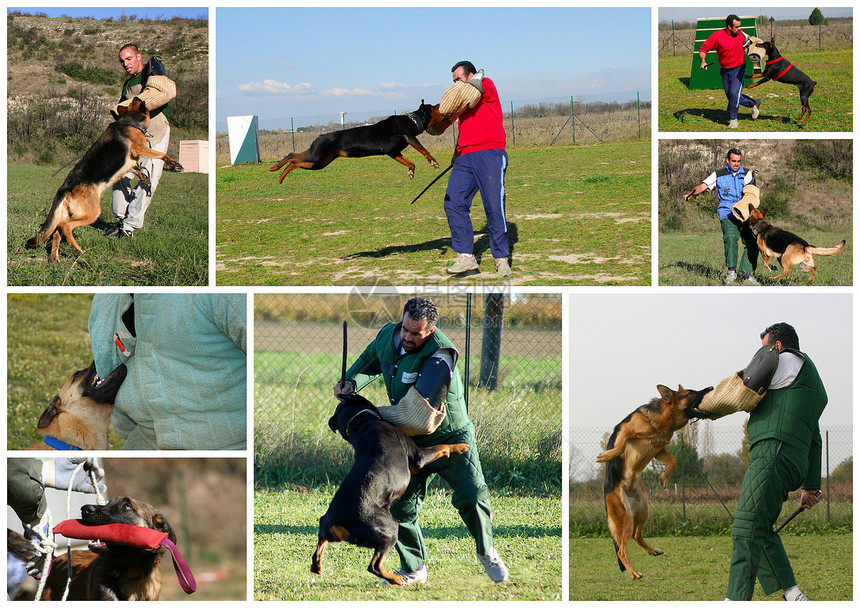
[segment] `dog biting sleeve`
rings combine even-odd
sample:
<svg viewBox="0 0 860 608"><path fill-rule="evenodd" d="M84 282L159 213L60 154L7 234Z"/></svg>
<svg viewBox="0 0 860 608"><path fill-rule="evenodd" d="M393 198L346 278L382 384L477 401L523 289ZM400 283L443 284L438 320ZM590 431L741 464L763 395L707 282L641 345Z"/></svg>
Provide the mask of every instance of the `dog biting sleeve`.
<svg viewBox="0 0 860 608"><path fill-rule="evenodd" d="M98 540L145 549L153 550L163 546L170 551L179 583L185 592L189 594L196 591L196 581L189 567L172 541L168 538L168 534L160 531L133 525L117 523L101 525L86 525L80 520L69 519L59 523L54 528L54 532L70 538L89 540Z"/></svg>
<svg viewBox="0 0 860 608"><path fill-rule="evenodd" d="M406 435L429 435L439 428L446 415L446 407L444 402L437 409L412 386L405 395L395 405L378 407L378 411L383 420L395 425Z"/></svg>
<svg viewBox="0 0 860 608"><path fill-rule="evenodd" d="M162 107L176 97L176 83L165 75L150 75L146 82L145 88L136 96L145 102L148 108L152 110Z"/></svg>

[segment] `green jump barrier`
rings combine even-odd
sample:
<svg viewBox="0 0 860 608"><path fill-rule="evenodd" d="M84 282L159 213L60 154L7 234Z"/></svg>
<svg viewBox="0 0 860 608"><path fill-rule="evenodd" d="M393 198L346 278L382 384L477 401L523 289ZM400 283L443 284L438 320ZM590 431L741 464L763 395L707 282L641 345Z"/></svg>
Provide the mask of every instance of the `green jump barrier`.
<svg viewBox="0 0 860 608"><path fill-rule="evenodd" d="M690 74L689 89L722 89L723 87L716 51L710 51L706 56L706 63L714 63L704 71L700 67L701 62L698 54L698 50L711 34L725 27L725 17L721 18L708 18L698 19ZM740 17L742 31L749 36L757 36L756 18L752 16ZM746 62L746 76L745 81L752 81L753 67L752 63L747 57Z"/></svg>

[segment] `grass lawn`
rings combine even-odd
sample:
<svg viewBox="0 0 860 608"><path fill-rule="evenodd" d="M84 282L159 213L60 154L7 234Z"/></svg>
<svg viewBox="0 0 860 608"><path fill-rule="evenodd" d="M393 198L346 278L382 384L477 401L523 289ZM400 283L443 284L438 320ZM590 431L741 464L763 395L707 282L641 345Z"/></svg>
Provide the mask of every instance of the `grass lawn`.
<svg viewBox="0 0 860 608"><path fill-rule="evenodd" d="M344 543L330 544L326 550L322 577L310 573L311 556L316 546L319 517L326 511L336 487L328 486L317 489L295 487L284 490L258 490L255 494L254 537L254 600L314 601L390 600L394 601L443 600L495 601L500 600L561 600L561 502L558 497L510 496L490 493L493 506L494 543L510 571L510 581L498 585L490 581L475 557L475 545L450 502L450 495L440 490L429 492L420 519L429 555L428 563L428 584L402 588L381 585L381 580L366 571L373 551ZM397 569L399 559L393 550L384 562L388 570Z"/></svg>
<svg viewBox="0 0 860 608"><path fill-rule="evenodd" d="M45 219L55 194L62 183L63 176L51 177L55 167L26 165L7 165L7 283L11 286L187 286L208 285L208 215L209 203L207 174L193 173L176 174L165 172L147 212L145 224L131 239L106 238L104 232L115 220L111 210L110 190L102 196L102 216L92 225L74 229L75 238L84 251L80 256L63 240L60 246L58 264L49 263L47 246L32 249L25 247L25 241L32 237Z"/></svg>
<svg viewBox="0 0 860 608"><path fill-rule="evenodd" d="M684 285L722 286L726 273L721 232L716 221L714 234L663 233L658 236L658 284L663 285L679 286ZM847 240L845 250L840 254L832 256L814 256L817 271L813 286L851 286L853 282L853 258L852 235L849 231L828 233L807 229L799 232L807 242L820 246L836 246L843 238ZM811 274L800 271L800 267L793 267L788 277L775 282L769 279L783 272L777 260L771 259L770 264L774 270L765 269L760 256L755 274L761 285L792 286L806 286ZM795 231L791 226L785 225L786 230Z"/></svg>
<svg viewBox="0 0 860 608"><path fill-rule="evenodd" d="M477 196L471 210L476 233L475 254L483 259L481 274L450 276L444 270L454 257L443 202L446 178L440 180L412 206L409 202L439 173L419 158L415 181L410 183L400 165L387 158L371 157L362 159L339 159L322 171L293 171L280 186L267 164L220 167L217 172L216 278L219 285L448 285L465 286L504 283L493 270L483 208ZM508 233L513 255L511 285L650 285L650 141L583 146L510 150L506 182Z"/></svg>
<svg viewBox="0 0 860 608"><path fill-rule="evenodd" d="M722 89L689 90L691 59L689 54L659 58L659 131L769 132L851 132L853 125L853 52L848 50L791 53L788 59L818 83L810 100L812 115L806 126L795 120L801 111L797 86L771 81L751 89L744 89L745 94L762 101L761 114L757 120L751 120L749 108L740 107L738 130L728 130L725 93Z"/></svg>
<svg viewBox="0 0 860 608"><path fill-rule="evenodd" d="M646 535L646 541L665 552L664 556L649 556L632 541L628 548L633 566L645 576L634 583L627 573L619 570L611 538L570 538L570 557L569 600L658 601L722 601L725 596L732 545L730 536L682 537L650 537ZM811 600L851 601L853 597L853 570L852 565L853 533L792 535L783 533L782 539L801 589ZM752 600L782 600L781 593L765 596L757 584Z"/></svg>

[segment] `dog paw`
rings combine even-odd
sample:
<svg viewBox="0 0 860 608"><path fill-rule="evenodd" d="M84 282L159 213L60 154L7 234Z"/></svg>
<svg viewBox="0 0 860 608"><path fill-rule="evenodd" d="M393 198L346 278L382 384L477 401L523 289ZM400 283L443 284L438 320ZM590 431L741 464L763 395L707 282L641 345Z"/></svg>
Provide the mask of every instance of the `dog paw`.
<svg viewBox="0 0 860 608"><path fill-rule="evenodd" d="M432 167L436 169L439 169L440 167L439 163L437 161L433 160L430 161Z"/></svg>
<svg viewBox="0 0 860 608"><path fill-rule="evenodd" d="M414 170L410 169L409 171L408 169L408 176L411 181L414 177Z"/></svg>
<svg viewBox="0 0 860 608"><path fill-rule="evenodd" d="M169 171L181 173L184 172L184 167L178 162L174 160L167 164L166 167Z"/></svg>

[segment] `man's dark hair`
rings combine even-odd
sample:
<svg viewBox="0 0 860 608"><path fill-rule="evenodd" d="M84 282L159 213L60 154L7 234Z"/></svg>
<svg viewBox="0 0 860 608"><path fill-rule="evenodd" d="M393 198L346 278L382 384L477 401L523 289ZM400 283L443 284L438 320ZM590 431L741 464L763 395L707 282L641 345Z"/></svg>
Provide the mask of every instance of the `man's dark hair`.
<svg viewBox="0 0 860 608"><path fill-rule="evenodd" d="M475 68L474 64L469 61L460 61L455 64L451 69L452 73L458 69L456 68L463 67L466 74L473 74L477 73L477 69Z"/></svg>
<svg viewBox="0 0 860 608"><path fill-rule="evenodd" d="M426 319L428 323L428 329L434 328L439 316L439 310L435 302L427 298L421 297L415 297L406 302L403 311L404 315L408 315L413 321L419 321Z"/></svg>
<svg viewBox="0 0 860 608"><path fill-rule="evenodd" d="M736 21L740 22L741 21L739 17L735 14L731 14L726 17L726 27L730 26Z"/></svg>
<svg viewBox="0 0 860 608"><path fill-rule="evenodd" d="M727 161L733 154L735 155L742 156L742 152L738 149L736 148L732 148L728 150L726 157Z"/></svg>
<svg viewBox="0 0 860 608"><path fill-rule="evenodd" d="M784 322L780 322L770 326L765 329L759 337L764 340L765 335L771 335L768 344L772 344L778 341L782 343L784 347L800 350L799 339L795 330L792 326Z"/></svg>
<svg viewBox="0 0 860 608"><path fill-rule="evenodd" d="M140 52L138 48L135 44L130 43L123 45L118 52L118 53L122 53L122 51L128 48L133 49L134 54L135 53L139 53Z"/></svg>

